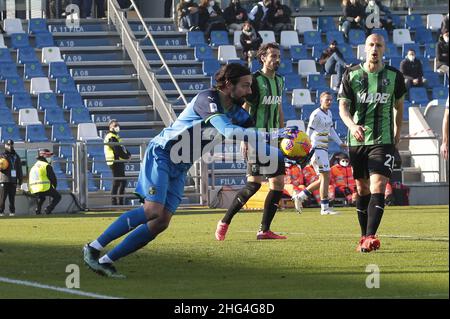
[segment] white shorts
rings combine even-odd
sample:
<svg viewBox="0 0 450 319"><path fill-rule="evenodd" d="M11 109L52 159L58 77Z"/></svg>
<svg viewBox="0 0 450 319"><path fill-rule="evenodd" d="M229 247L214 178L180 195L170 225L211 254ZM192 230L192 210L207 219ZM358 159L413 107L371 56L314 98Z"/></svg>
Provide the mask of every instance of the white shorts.
<svg viewBox="0 0 450 319"><path fill-rule="evenodd" d="M328 172L330 171L330 167L328 155L328 151L327 150L319 149L315 149L314 153L310 161L313 166L313 167L317 174L324 172Z"/></svg>

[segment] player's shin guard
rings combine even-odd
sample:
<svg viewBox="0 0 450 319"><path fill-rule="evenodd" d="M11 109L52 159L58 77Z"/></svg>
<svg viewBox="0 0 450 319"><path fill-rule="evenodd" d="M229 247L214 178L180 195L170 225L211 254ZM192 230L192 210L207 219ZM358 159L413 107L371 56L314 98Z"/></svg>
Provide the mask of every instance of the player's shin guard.
<svg viewBox="0 0 450 319"><path fill-rule="evenodd" d="M145 215L143 205L127 212L123 214L112 223L97 240L103 248L112 241L122 236L138 226L147 222L147 218Z"/></svg>
<svg viewBox="0 0 450 319"><path fill-rule="evenodd" d="M109 252L108 251L107 255L113 262L132 253L148 244L149 242L155 238L152 234L147 225L148 224L143 224L140 226L126 237L122 242Z"/></svg>
<svg viewBox="0 0 450 319"><path fill-rule="evenodd" d="M230 224L233 217L245 204L260 188L262 184L251 182L247 182L245 186L239 191L225 215L221 222L228 224Z"/></svg>
<svg viewBox="0 0 450 319"><path fill-rule="evenodd" d="M369 203L368 212L367 236L375 235L378 228L381 222L384 210L385 203L384 198L384 194L378 193L372 195Z"/></svg>
<svg viewBox="0 0 450 319"><path fill-rule="evenodd" d="M274 190L270 190L266 198L264 206L264 210L261 225L261 231L265 232L269 230L270 230L270 226L276 212L279 206L279 201L281 200L283 192L281 191Z"/></svg>
<svg viewBox="0 0 450 319"><path fill-rule="evenodd" d="M359 222L361 230L361 236L366 236L367 230L368 218L368 214L367 212L369 204L371 198L371 194L367 194L369 195L362 196L358 196L357 200L356 201L356 208Z"/></svg>

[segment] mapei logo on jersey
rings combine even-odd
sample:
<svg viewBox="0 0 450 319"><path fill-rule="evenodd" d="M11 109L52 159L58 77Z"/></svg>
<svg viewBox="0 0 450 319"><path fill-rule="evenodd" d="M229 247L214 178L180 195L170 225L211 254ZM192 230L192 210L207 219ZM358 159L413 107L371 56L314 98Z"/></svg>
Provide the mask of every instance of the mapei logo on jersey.
<svg viewBox="0 0 450 319"><path fill-rule="evenodd" d="M391 95L392 94L386 93L380 93L376 92L378 93L358 93L357 95L358 103L387 103Z"/></svg>
<svg viewBox="0 0 450 319"><path fill-rule="evenodd" d="M281 102L281 96L264 96L262 102L262 104L268 105L275 104L280 104Z"/></svg>

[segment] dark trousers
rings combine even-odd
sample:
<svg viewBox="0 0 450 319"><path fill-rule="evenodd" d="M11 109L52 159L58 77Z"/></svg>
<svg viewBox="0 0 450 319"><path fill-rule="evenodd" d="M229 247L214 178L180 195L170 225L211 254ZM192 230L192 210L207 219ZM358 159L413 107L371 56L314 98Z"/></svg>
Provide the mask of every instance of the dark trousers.
<svg viewBox="0 0 450 319"><path fill-rule="evenodd" d="M9 197L9 205L10 213L14 214L15 212L15 201L16 189L17 185L14 183L0 183L0 213L4 213L6 198Z"/></svg>
<svg viewBox="0 0 450 319"><path fill-rule="evenodd" d="M123 205L124 203L124 197L116 197L113 195L123 195L126 187L127 181L123 179L119 179L121 180L113 180L112 187L111 191L112 199L111 201L112 205ZM125 164L123 163L117 162L119 163L112 163L114 164L109 166L112 172L114 178L118 177L122 178L125 177Z"/></svg>
<svg viewBox="0 0 450 319"><path fill-rule="evenodd" d="M61 199L61 195L59 193L55 188L51 187L50 189L44 192L34 194L38 197L38 201L36 210L36 214L40 214L43 204L44 203L47 196L51 197L50 202L48 206L45 210L46 215L47 214L51 214L51 213L54 209Z"/></svg>

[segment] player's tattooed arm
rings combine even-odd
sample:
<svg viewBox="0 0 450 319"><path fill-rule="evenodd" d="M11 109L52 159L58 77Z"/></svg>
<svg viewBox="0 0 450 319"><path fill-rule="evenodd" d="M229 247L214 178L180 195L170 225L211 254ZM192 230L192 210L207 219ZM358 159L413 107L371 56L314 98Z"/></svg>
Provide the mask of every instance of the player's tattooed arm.
<svg viewBox="0 0 450 319"><path fill-rule="evenodd" d="M363 126L355 124L349 110L350 107L349 100L344 99L340 99L339 102L339 114L341 118L345 124L349 129L352 136L354 136L357 141L362 142L364 141L364 131L366 130Z"/></svg>

